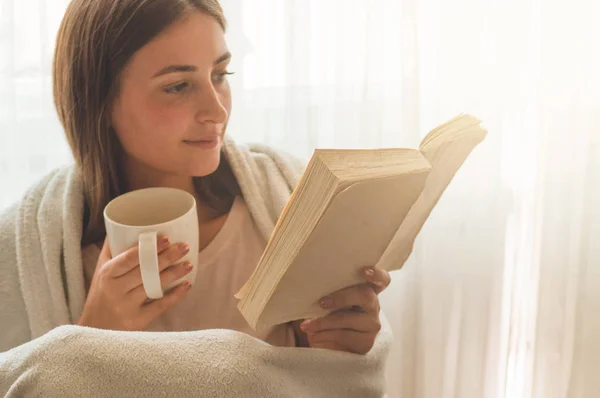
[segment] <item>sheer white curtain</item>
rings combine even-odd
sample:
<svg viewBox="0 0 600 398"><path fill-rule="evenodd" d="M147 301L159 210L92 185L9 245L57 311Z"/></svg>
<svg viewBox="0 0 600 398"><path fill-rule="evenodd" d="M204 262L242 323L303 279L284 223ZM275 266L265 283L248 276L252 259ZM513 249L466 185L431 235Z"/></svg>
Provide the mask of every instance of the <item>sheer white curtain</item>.
<svg viewBox="0 0 600 398"><path fill-rule="evenodd" d="M415 146L429 129L460 112L470 112L482 119L490 134L464 166L429 219L405 268L394 275L393 286L383 295L384 307L397 335L388 370L390 397L580 398L600 396L600 248L600 187L600 4L596 1L512 0L222 0L230 22L229 41L234 57L234 105L230 133L239 141L263 141L307 158L315 147ZM50 67L53 39L67 0L30 1L0 0L0 187L0 209L17 199L26 187L52 167L71 160L51 104Z"/></svg>

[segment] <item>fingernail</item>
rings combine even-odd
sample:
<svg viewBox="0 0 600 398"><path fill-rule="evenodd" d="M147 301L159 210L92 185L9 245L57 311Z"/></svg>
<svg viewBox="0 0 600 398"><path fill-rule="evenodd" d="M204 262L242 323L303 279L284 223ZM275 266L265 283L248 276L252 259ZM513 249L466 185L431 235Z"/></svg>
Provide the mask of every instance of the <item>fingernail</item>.
<svg viewBox="0 0 600 398"><path fill-rule="evenodd" d="M169 244L169 238L167 237L161 237L159 240L158 245L160 248L164 248L168 246Z"/></svg>
<svg viewBox="0 0 600 398"><path fill-rule="evenodd" d="M305 332L309 329L312 322L312 319L307 319L305 320L300 325L300 330L301 328L303 332Z"/></svg>
<svg viewBox="0 0 600 398"><path fill-rule="evenodd" d="M370 268L369 268L364 271L366 277L371 278L375 275L375 273L374 269Z"/></svg>
<svg viewBox="0 0 600 398"><path fill-rule="evenodd" d="M180 244L178 247L179 250L181 254L186 254L188 253L190 249L188 245L186 244Z"/></svg>
<svg viewBox="0 0 600 398"><path fill-rule="evenodd" d="M331 308L333 305L333 299L330 297L326 297L320 301L320 306L325 309Z"/></svg>
<svg viewBox="0 0 600 398"><path fill-rule="evenodd" d="M193 267L193 265L189 262L185 262L183 265L183 266L186 271L190 271Z"/></svg>
<svg viewBox="0 0 600 398"><path fill-rule="evenodd" d="M187 281L183 283L183 289L185 290L189 290L192 286L190 282Z"/></svg>

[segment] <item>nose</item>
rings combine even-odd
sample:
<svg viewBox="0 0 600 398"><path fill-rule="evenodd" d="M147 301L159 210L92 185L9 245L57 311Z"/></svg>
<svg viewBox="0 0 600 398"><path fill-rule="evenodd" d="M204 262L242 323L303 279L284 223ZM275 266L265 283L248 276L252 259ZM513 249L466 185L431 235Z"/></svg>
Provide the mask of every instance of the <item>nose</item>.
<svg viewBox="0 0 600 398"><path fill-rule="evenodd" d="M203 90L202 89L198 99L199 104L196 115L196 120L201 123L207 123L222 124L226 123L228 116L228 111L218 93L212 84L211 84Z"/></svg>

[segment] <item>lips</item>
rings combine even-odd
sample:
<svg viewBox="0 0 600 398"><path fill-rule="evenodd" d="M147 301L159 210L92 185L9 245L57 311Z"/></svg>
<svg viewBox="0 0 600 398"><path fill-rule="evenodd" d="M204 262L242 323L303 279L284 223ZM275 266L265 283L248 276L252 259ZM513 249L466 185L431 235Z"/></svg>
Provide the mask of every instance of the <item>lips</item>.
<svg viewBox="0 0 600 398"><path fill-rule="evenodd" d="M185 140L183 141L187 143L192 143L209 142L218 141L220 138L220 136L212 136L208 137L203 137L195 139Z"/></svg>
<svg viewBox="0 0 600 398"><path fill-rule="evenodd" d="M206 149L210 149L214 148L218 146L220 141L220 136L213 136L211 137L205 137L193 140L186 140L182 141L187 145L197 148Z"/></svg>

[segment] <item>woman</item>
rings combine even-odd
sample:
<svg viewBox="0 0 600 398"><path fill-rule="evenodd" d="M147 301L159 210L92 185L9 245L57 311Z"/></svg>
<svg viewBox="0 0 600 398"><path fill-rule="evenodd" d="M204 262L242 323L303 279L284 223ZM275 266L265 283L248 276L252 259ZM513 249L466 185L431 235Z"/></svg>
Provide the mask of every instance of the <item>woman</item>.
<svg viewBox="0 0 600 398"><path fill-rule="evenodd" d="M0 352L32 340L65 323L102 329L132 331L180 331L222 328L244 332L276 346L300 346L368 354L380 329L378 295L391 280L385 270L365 269L365 284L339 291L323 299L321 304L332 312L326 317L280 325L259 335L248 327L236 309L233 296L252 272L280 213L303 169L294 159L266 148L240 146L225 137L231 106L228 65L231 58L224 37L225 19L217 0L74 0L68 7L58 35L54 63L54 100L76 162L75 166L52 174L30 190L23 201L0 217L0 302L0 319L5 320L0 338ZM181 188L197 198L200 230L200 269L195 287L181 285L159 300L148 303L143 291L136 248L113 258L105 241L102 210L112 198L131 190L158 186ZM165 286L190 271L179 261L189 249L164 237L159 242L161 280Z"/></svg>

